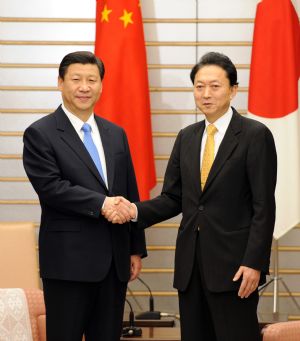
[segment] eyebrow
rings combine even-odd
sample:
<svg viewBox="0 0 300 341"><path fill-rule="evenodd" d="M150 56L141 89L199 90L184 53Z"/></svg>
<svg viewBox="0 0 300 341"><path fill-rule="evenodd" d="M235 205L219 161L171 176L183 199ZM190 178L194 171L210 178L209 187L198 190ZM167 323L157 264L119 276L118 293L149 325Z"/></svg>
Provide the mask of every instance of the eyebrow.
<svg viewBox="0 0 300 341"><path fill-rule="evenodd" d="M222 83L218 80L210 80L212 81L208 81L208 83L215 83L215 82L220 84ZM199 80L197 81L195 82L197 83L206 83L203 81Z"/></svg>

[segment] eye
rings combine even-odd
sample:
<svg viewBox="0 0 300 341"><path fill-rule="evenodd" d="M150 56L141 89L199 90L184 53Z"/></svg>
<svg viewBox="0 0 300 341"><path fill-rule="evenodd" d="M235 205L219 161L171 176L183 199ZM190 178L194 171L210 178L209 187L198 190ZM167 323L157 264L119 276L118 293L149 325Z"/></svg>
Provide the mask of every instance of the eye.
<svg viewBox="0 0 300 341"><path fill-rule="evenodd" d="M205 87L202 85L197 85L196 88L197 89L201 90L202 89Z"/></svg>
<svg viewBox="0 0 300 341"><path fill-rule="evenodd" d="M217 89L221 86L219 85L215 84L211 86L213 89Z"/></svg>

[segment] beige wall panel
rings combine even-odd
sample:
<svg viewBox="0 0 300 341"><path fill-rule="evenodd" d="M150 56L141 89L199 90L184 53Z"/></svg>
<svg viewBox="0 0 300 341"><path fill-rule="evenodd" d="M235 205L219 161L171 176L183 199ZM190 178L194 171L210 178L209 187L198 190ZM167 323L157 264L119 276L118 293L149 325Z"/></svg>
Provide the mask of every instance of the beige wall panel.
<svg viewBox="0 0 300 341"><path fill-rule="evenodd" d="M162 138L158 137L154 137L153 139L154 147L154 153L156 154L163 155L170 154L174 144L175 140L175 138L171 137L172 138L166 137Z"/></svg>
<svg viewBox="0 0 300 341"><path fill-rule="evenodd" d="M39 205L0 205L0 213L1 221L25 221L36 222L40 220L40 209Z"/></svg>
<svg viewBox="0 0 300 341"><path fill-rule="evenodd" d="M280 252L279 255L279 266L282 268L289 268L300 269L300 251L296 252ZM298 243L297 247L299 244L299 236L298 237ZM300 290L300 284L299 286L299 292ZM298 236L299 234L299 232L298 230Z"/></svg>
<svg viewBox="0 0 300 341"><path fill-rule="evenodd" d="M146 46L148 64L194 64L196 60L195 55L196 47L192 46Z"/></svg>
<svg viewBox="0 0 300 341"><path fill-rule="evenodd" d="M253 18L255 15L257 0L242 0L244 1L236 0L226 0L226 2L222 3L218 0L205 0L201 1L198 1L198 16L202 18Z"/></svg>
<svg viewBox="0 0 300 341"><path fill-rule="evenodd" d="M198 53L199 59L204 54L208 52L213 51L220 52L225 54L236 64L250 64L251 56L251 46L201 46L199 47L198 48Z"/></svg>
<svg viewBox="0 0 300 341"><path fill-rule="evenodd" d="M192 91L188 92L152 92L150 95L152 109L159 110L159 109L172 110L191 110L195 109L194 97ZM232 103L236 108L245 109L247 108L247 102L248 92L238 92Z"/></svg>
<svg viewBox="0 0 300 341"><path fill-rule="evenodd" d="M281 238L280 237L279 245L280 245L299 246L299 242L298 238L299 238L300 229L292 229L292 230ZM298 266L300 269L300 251L297 258L299 263Z"/></svg>
<svg viewBox="0 0 300 341"><path fill-rule="evenodd" d="M292 292L299 292L299 274L295 275L287 275L281 274L280 277L285 283ZM284 287L283 287L282 283L279 285L280 289L280 290L284 291ZM300 297L299 300L300 302Z"/></svg>
<svg viewBox="0 0 300 341"><path fill-rule="evenodd" d="M190 74L191 68L184 69L148 69L149 80L150 86L155 87L184 87L191 88L192 92L192 84L190 78ZM249 83L249 69L238 69L238 79L240 87L248 87ZM190 64L190 65L194 65L194 62Z"/></svg>
<svg viewBox="0 0 300 341"><path fill-rule="evenodd" d="M198 41L252 41L253 35L253 23L231 23L233 24L225 23L218 23L214 24L210 23L199 23L198 26Z"/></svg>
<svg viewBox="0 0 300 341"><path fill-rule="evenodd" d="M239 69L237 70L238 76L238 80L240 88L241 87L248 87L249 85L249 78L250 70L248 69Z"/></svg>
<svg viewBox="0 0 300 341"><path fill-rule="evenodd" d="M168 313L178 313L178 300L177 295L175 296L166 296L168 297L156 296L154 297L155 303L155 310L158 311ZM129 300L133 307L136 316L140 312L149 310L149 297L142 297L138 296L134 299L137 299L138 305L132 297L129 297ZM126 303L125 310L128 313L129 309ZM138 304L142 307L142 309L140 310ZM178 327L178 320L177 322L176 321Z"/></svg>
<svg viewBox="0 0 300 341"><path fill-rule="evenodd" d="M197 27L195 23L188 24L174 23L162 23L152 24L149 23L144 25L145 41L172 41L170 42L185 41L190 42L196 40L196 35Z"/></svg>
<svg viewBox="0 0 300 341"><path fill-rule="evenodd" d="M34 46L19 45L21 46L13 45L0 45L0 59L1 63L59 63L66 54L74 51L81 50L93 51L95 47L91 46L75 46L71 45L66 46L46 45Z"/></svg>
<svg viewBox="0 0 300 341"><path fill-rule="evenodd" d="M3 177L26 177L26 174L24 169L23 166L22 160L16 160L4 159L0 159L0 176Z"/></svg>
<svg viewBox="0 0 300 341"><path fill-rule="evenodd" d="M0 1L0 10L1 16L5 16L16 17L20 16L25 17L72 17L85 18L93 17L95 14L96 2L92 0L87 0L83 5L82 1L76 0L63 0L65 1L55 0L47 1L33 0L27 1L26 5L20 5L20 0L12 0L8 1Z"/></svg>
<svg viewBox="0 0 300 341"><path fill-rule="evenodd" d="M144 18L191 18L195 17L196 13L196 0L184 0L186 1L178 0L163 0L163 2L160 0L142 0L141 2L142 6L142 10Z"/></svg>
<svg viewBox="0 0 300 341"><path fill-rule="evenodd" d="M0 154L21 154L23 149L23 146L22 137L14 137L0 136Z"/></svg>
<svg viewBox="0 0 300 341"><path fill-rule="evenodd" d="M155 268L173 268L174 264L174 251L148 251L148 257L143 260L144 267Z"/></svg>
<svg viewBox="0 0 300 341"><path fill-rule="evenodd" d="M168 161L166 160L156 160L155 162L156 172L156 176L158 177L162 177L164 176Z"/></svg>
<svg viewBox="0 0 300 341"><path fill-rule="evenodd" d="M1 23L1 39L6 40L22 40L29 41L33 40L42 41L46 40L49 41L53 40L66 41L93 41L95 38L95 23L53 23L15 22Z"/></svg>
<svg viewBox="0 0 300 341"><path fill-rule="evenodd" d="M61 102L61 97L59 91L0 91L0 99L1 107L7 108L32 109L36 108L37 109L43 108L46 109L52 109L57 107Z"/></svg>
<svg viewBox="0 0 300 341"><path fill-rule="evenodd" d="M57 84L58 70L55 68L5 68L1 70L1 74L0 85L3 86L56 86Z"/></svg>
<svg viewBox="0 0 300 341"><path fill-rule="evenodd" d="M190 92L154 92L150 93L151 107L156 110L163 109L168 110L166 109L178 110L182 109L183 110L191 110L195 108L194 100L192 91Z"/></svg>
<svg viewBox="0 0 300 341"><path fill-rule="evenodd" d="M148 228L146 230L147 244L150 245L175 245L176 240L178 231L178 228Z"/></svg>
<svg viewBox="0 0 300 341"><path fill-rule="evenodd" d="M190 124L195 123L196 120L195 115L153 115L152 118L152 130L156 132L165 132L170 131L171 128L173 132L178 132L183 128Z"/></svg>
<svg viewBox="0 0 300 341"><path fill-rule="evenodd" d="M0 200L38 200L38 198L30 183L28 182L1 182Z"/></svg>
<svg viewBox="0 0 300 341"><path fill-rule="evenodd" d="M0 118L1 120L1 126L0 130L11 131L23 131L32 123L41 118L45 116L46 115L40 114L19 114L21 115L13 114L1 114Z"/></svg>
<svg viewBox="0 0 300 341"><path fill-rule="evenodd" d="M150 86L155 87L192 87L192 85L189 74L190 74L190 69L150 69L148 70L149 80Z"/></svg>
<svg viewBox="0 0 300 341"><path fill-rule="evenodd" d="M142 273L140 276L142 280L143 280L150 286L151 290L156 291L160 291L161 289L161 283L165 283L164 290L165 291L176 291L173 287L173 273L162 273L152 274ZM130 283L130 289L136 291L145 291L147 290L145 286L140 282L139 281L135 281ZM144 265L144 263L142 268L147 269Z"/></svg>
<svg viewBox="0 0 300 341"><path fill-rule="evenodd" d="M279 320L281 321L285 321L287 320L289 315L299 315L299 312L290 298L286 298L279 297L278 301L279 309ZM273 302L273 297L262 297L259 304L259 309L258 318L262 321L272 321ZM273 291L269 287L268 292L269 292ZM296 299L299 303L300 305L300 301L297 297Z"/></svg>

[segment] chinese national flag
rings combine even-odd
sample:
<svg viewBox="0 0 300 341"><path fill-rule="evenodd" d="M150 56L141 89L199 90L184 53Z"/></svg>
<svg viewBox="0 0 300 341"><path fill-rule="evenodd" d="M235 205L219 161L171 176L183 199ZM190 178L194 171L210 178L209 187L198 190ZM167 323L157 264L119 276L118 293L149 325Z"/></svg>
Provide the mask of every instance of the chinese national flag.
<svg viewBox="0 0 300 341"><path fill-rule="evenodd" d="M276 191L276 220L274 238L278 239L300 222L300 126L298 92L298 86L300 70L300 31L298 15L290 0L262 0L257 6L254 32L250 75L248 111L250 116L266 124L274 135L278 158L278 177Z"/></svg>
<svg viewBox="0 0 300 341"><path fill-rule="evenodd" d="M96 15L96 33L95 54L103 60L106 72L103 83L103 93L95 109L95 113L119 125L125 129L128 138L139 189L139 193L142 200L148 199L150 191L156 183L153 151L150 106L146 56L140 4L138 0L97 0Z"/></svg>

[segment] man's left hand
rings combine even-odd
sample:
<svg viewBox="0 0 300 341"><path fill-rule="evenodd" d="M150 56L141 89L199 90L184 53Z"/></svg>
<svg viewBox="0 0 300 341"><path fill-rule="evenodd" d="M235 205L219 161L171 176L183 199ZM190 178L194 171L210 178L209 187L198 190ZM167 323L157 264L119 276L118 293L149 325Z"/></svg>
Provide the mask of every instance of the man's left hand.
<svg viewBox="0 0 300 341"><path fill-rule="evenodd" d="M131 270L130 268L131 274L129 282L135 280L138 276L140 272L142 267L142 263L141 256L137 255L131 255Z"/></svg>
<svg viewBox="0 0 300 341"><path fill-rule="evenodd" d="M242 281L239 289L238 296L242 298L248 298L252 292L254 292L257 288L259 283L260 277L261 272L252 268L244 266L240 266L239 270L238 270L233 279L233 281L237 281L238 280L242 277Z"/></svg>

